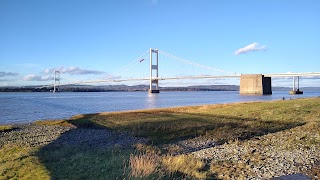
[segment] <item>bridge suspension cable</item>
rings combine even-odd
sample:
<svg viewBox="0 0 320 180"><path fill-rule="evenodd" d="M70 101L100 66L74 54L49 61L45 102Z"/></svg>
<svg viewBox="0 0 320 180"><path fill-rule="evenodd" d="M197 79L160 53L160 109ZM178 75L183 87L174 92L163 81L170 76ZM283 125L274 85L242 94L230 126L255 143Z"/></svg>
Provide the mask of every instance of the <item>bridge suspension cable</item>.
<svg viewBox="0 0 320 180"><path fill-rule="evenodd" d="M172 59L179 61L183 63L190 64L190 65L205 69L224 73L228 74L237 75L238 75L238 73L226 71L221 69L215 68L208 66L203 65L198 63L193 62L182 58L168 53L161 50L159 50L159 53Z"/></svg>
<svg viewBox="0 0 320 180"><path fill-rule="evenodd" d="M147 50L135 59L125 66L119 69L118 70L111 73L111 78L115 76L112 75L117 75L118 73L118 75L129 71L130 70L135 66L140 63L142 59L144 60L148 58L148 56L149 50Z"/></svg>
<svg viewBox="0 0 320 180"><path fill-rule="evenodd" d="M148 54L149 50L147 50L139 56L125 66L117 70L112 73L107 75L105 78L93 80L79 81L74 81L74 80L70 81L71 80L68 78L64 77L64 79L68 79L70 82L60 84L60 86L75 85L83 84L102 83L117 82L130 81L147 80L146 77L148 76L140 77L134 77L127 72L132 71L136 70L135 69L134 67L137 67L140 62L141 64L141 60L147 60L148 58ZM125 77L121 76L124 74L128 75ZM148 70L146 67L145 71L147 72Z"/></svg>
<svg viewBox="0 0 320 180"><path fill-rule="evenodd" d="M61 86L80 84L84 84L110 82L136 81L143 80L148 80L149 68L148 70L149 64L147 63L149 60L149 50L147 50L125 66L107 75L107 77L99 80L75 81L71 81L67 83L62 83ZM224 73L224 75L216 77L225 77L226 74L235 76L239 76L239 74L208 66L203 65L195 62L190 61L185 59L171 54L161 50L158 50L159 54L163 55L171 60L174 60L183 64L189 65L193 68L197 67L197 68L209 70L211 72L217 72ZM185 74L184 76L180 76L176 75L166 79L193 79L208 78L208 77L215 78L211 75L189 74ZM181 71L181 65L174 64L170 64L167 66L175 66L176 70L172 70L179 74L179 68ZM143 66L139 76L136 76L139 74L139 70L136 69ZM165 77L159 77L158 80L165 80ZM163 72L161 69L165 69L166 67L161 66L160 73ZM166 60L160 59L161 63ZM64 77L65 80L69 78Z"/></svg>
<svg viewBox="0 0 320 180"><path fill-rule="evenodd" d="M157 50L158 53L166 58L160 58L159 67L160 76L154 79L160 80L164 80L166 79L170 80L177 79L193 79L218 78L236 76L240 75L237 73L228 71L204 65L191 61L185 59L166 52L161 50ZM104 78L96 80L70 81L69 79L67 83L61 83L60 86L72 85L79 84L102 83L130 81L150 80L149 73L150 71L148 63L150 59L149 54L149 50L146 51L129 63L123 67L105 76ZM193 72L195 69L200 70L198 74ZM218 75L216 74L212 75L215 72L223 73ZM207 74L204 73L203 69L207 70ZM172 63L166 63L166 59L170 59L167 61ZM62 79L68 79L65 75ZM193 73L189 70L192 69ZM175 64L179 62L181 64ZM164 66L167 65L167 67Z"/></svg>
<svg viewBox="0 0 320 180"><path fill-rule="evenodd" d="M111 83L129 81L143 81L158 82L158 80L176 80L178 79L182 81L188 79L214 79L235 78L239 78L241 74L220 69L200 64L196 62L190 61L183 58L179 57L158 49L157 50L149 49L123 67L109 74L104 74L104 78L93 80L81 80L83 81L76 80L76 81L68 79L68 76L63 76L63 80L67 80L68 82L59 84L58 86L63 86L81 84L107 83ZM314 72L312 73L288 73L266 74L263 76L268 77L278 77L301 76L320 76L320 72ZM157 52L157 59L159 54L162 56L159 59L159 64L153 65L150 64L151 57L149 52ZM150 71L155 71L155 69L161 73L155 77L150 77ZM57 81L53 80L54 82L51 86L47 85L41 87L51 87L55 86ZM195 72L196 69L200 72ZM61 71L61 76L63 73Z"/></svg>

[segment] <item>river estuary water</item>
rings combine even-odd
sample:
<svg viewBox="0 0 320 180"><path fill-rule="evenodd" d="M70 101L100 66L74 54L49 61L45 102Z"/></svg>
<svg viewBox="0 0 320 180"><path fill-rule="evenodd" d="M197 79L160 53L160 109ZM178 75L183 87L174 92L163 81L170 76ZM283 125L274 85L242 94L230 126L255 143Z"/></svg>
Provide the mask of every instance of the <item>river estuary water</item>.
<svg viewBox="0 0 320 180"><path fill-rule="evenodd" d="M0 93L0 124L6 124L27 123L39 120L66 118L74 116L72 115L116 111L120 111L142 109L161 108L165 107L186 106L210 104L220 104L236 102L281 100L284 96L285 100L297 98L315 97L320 96L320 92L306 92L302 95L290 95L285 91L274 91L272 95L257 96L249 95L240 95L238 91L200 91L198 92L162 92L158 94L149 94L146 92L71 92L51 93L47 92L41 93Z"/></svg>

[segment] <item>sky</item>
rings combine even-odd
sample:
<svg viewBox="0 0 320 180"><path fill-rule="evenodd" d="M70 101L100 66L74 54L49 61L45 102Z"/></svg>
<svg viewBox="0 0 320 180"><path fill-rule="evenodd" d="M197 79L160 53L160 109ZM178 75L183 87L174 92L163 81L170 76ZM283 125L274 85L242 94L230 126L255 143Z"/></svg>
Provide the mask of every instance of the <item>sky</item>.
<svg viewBox="0 0 320 180"><path fill-rule="evenodd" d="M227 71L248 74L259 74L301 72L320 72L320 62L319 58L320 46L320 1L316 0L209 0L43 0L0 0L0 86L10 86L43 85L52 83L54 70L59 70L61 74L61 81L101 79L112 76L114 72L125 67L150 48L158 49L199 64ZM208 80L200 82L183 80L180 84L193 85L202 83L233 84L237 81ZM320 86L320 79L309 78L302 80L301 86ZM287 86L291 85L291 79L274 79L273 84L280 86ZM164 81L163 85L172 84Z"/></svg>

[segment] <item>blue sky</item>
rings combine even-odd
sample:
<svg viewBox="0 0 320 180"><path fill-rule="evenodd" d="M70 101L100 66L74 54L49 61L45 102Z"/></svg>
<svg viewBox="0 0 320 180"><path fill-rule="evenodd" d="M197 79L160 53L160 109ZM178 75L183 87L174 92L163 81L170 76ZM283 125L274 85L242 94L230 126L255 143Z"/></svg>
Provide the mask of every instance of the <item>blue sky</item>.
<svg viewBox="0 0 320 180"><path fill-rule="evenodd" d="M275 73L298 72L319 72L320 63L319 59L320 45L320 0L267 0L263 1L249 0L113 0L0 0L0 86L47 84L52 83L52 70L57 69L64 72L63 77L77 80L100 79L109 76L113 72L127 65L144 52L150 48L158 48L164 51L197 63L231 72L244 73ZM305 86L320 86L320 80L305 80ZM289 81L279 85L288 85ZM197 84L189 81L185 84Z"/></svg>

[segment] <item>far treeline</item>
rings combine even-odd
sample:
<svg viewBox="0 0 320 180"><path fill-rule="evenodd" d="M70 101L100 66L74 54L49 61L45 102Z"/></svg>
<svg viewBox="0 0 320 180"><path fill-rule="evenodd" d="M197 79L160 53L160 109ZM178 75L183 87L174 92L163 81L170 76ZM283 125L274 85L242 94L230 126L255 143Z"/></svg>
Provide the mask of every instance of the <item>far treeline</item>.
<svg viewBox="0 0 320 180"><path fill-rule="evenodd" d="M148 91L149 87L150 86L144 85L129 86L125 85L110 85L102 86L76 85L78 86L72 85L74 86L63 86L59 87L58 91L65 92L127 92L144 91ZM213 85L209 86L199 86L177 87L159 87L160 91L239 91L239 86L233 85ZM53 87L44 87L40 88L33 86L25 86L23 87L0 87L0 92L48 92L53 91Z"/></svg>
<svg viewBox="0 0 320 180"><path fill-rule="evenodd" d="M65 92L129 92L144 91L148 91L149 87L148 85L138 85L134 86L120 85L110 85L100 86L80 85L75 85L71 86L63 86L59 87L58 91ZM239 86L235 85L201 85L199 86L176 87L159 87L160 91L239 91ZM35 86L26 86L20 87L12 86L10 87L0 87L0 92L48 92L53 91L53 87L45 87L39 88ZM292 88L284 87L272 87L273 91L288 91ZM308 91L320 91L320 87L306 87L301 90Z"/></svg>

